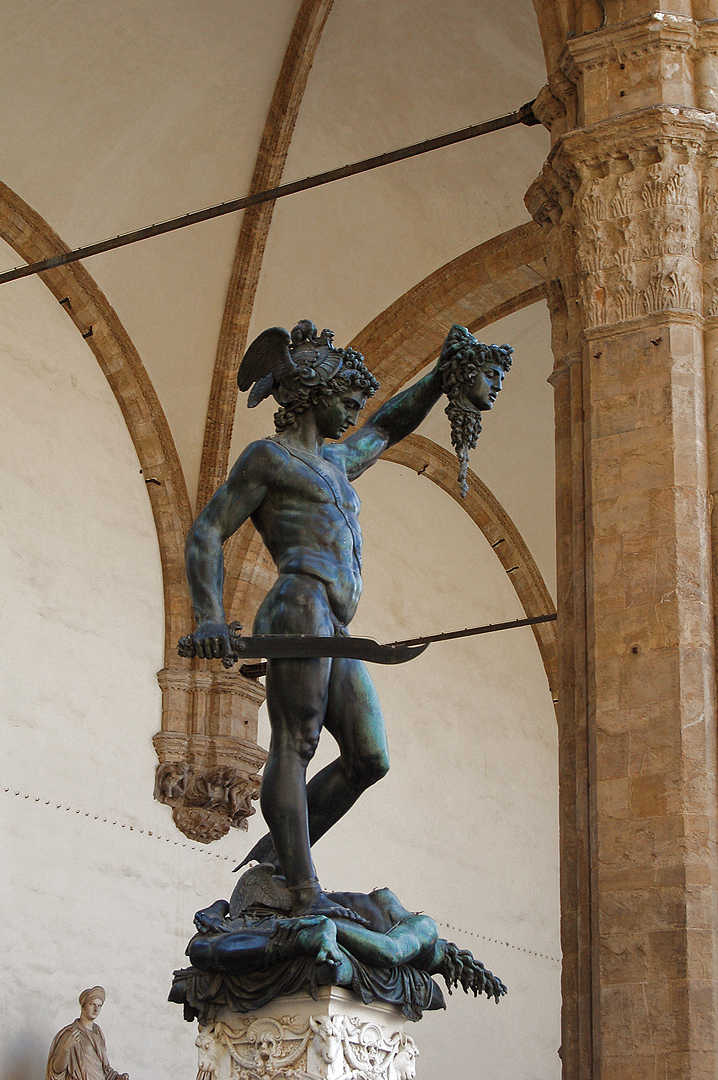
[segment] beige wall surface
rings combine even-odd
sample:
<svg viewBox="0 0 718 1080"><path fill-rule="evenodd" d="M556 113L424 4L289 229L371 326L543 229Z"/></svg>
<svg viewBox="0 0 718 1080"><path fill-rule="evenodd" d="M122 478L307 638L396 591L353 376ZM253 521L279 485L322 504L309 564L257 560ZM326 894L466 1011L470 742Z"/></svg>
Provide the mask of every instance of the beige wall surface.
<svg viewBox="0 0 718 1080"><path fill-rule="evenodd" d="M155 3L70 0L32 5L0 0L4 31L0 49L0 98L13 104L0 126L1 179L40 213L70 246L85 244L247 193L266 115L299 0L159 0ZM528 219L522 195L540 168L549 144L543 127L510 129L283 200L276 205L251 326L252 333L307 317L328 323L345 342L419 279L474 245ZM346 0L334 4L311 72L283 176L290 181L509 112L534 97L545 79L540 41L530 0L503 6L488 0L404 0L388 4ZM240 220L236 214L88 260L87 265L119 314L152 378L170 422L192 495L196 487L204 422L225 292ZM1 266L16 266L18 258L9 252Z"/></svg>
<svg viewBox="0 0 718 1080"><path fill-rule="evenodd" d="M102 1019L112 1062L140 1077L193 1076L195 1049L179 1009L164 1004L173 967L180 965L193 913L229 870L228 853L192 845L172 827L168 811L152 801L154 754L150 738L158 726L159 696L155 673L162 659L162 595L157 544L143 479L120 412L90 351L40 281L30 281L0 296L0 361L3 373L2 468L2 739L4 750L0 791L3 824L2 909L2 1076L18 1080L41 1078L51 1035L78 1014L77 995L86 985L104 984L109 995Z"/></svg>

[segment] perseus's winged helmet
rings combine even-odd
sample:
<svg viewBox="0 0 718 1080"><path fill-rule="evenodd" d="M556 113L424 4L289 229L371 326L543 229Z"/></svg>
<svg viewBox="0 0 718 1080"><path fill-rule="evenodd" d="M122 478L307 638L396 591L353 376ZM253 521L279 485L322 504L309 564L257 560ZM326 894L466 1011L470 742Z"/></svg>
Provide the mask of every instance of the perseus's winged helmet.
<svg viewBox="0 0 718 1080"><path fill-rule="evenodd" d="M328 382L341 368L344 358L344 351L333 348L333 332L325 328L319 335L315 326L310 320L300 320L290 333L282 327L272 327L262 332L251 344L244 355L237 374L237 380L240 391L251 390L246 404L251 409L271 395L281 402L281 387L290 381L293 375L299 375L304 386L317 385Z"/></svg>

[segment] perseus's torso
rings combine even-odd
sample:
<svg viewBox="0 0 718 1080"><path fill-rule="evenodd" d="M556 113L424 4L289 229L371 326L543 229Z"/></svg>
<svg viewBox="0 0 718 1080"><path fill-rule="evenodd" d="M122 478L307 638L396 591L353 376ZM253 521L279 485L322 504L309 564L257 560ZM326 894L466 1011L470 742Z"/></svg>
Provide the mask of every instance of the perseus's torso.
<svg viewBox="0 0 718 1080"><path fill-rule="evenodd" d="M358 517L361 504L358 495L342 470L326 458L271 440L279 447L285 459L278 477L252 518L280 574L307 574L324 582L333 613L340 624L346 625L354 615L361 593L361 566L362 540Z"/></svg>

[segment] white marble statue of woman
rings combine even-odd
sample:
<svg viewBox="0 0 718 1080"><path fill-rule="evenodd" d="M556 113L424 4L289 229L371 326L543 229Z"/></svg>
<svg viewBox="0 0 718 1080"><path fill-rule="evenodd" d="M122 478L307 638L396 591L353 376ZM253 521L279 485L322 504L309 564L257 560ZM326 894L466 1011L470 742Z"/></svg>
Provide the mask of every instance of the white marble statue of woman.
<svg viewBox="0 0 718 1080"><path fill-rule="evenodd" d="M105 1040L100 1028L95 1021L106 998L105 989L99 985L84 990L79 996L81 1016L55 1034L50 1048L46 1072L46 1080L130 1080L127 1073L120 1074L110 1066L107 1056Z"/></svg>

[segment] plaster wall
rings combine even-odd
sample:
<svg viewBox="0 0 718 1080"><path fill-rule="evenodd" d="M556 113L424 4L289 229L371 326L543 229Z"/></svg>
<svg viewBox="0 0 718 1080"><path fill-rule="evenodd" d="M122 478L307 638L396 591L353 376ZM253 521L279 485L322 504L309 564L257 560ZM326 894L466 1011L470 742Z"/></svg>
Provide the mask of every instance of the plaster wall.
<svg viewBox="0 0 718 1080"><path fill-rule="evenodd" d="M77 994L85 985L104 984L109 994L102 1018L112 1063L140 1077L192 1076L197 1065L191 1034L178 1009L164 1005L171 969L180 964L193 912L224 875L229 854L193 845L172 828L169 812L151 799L155 758L150 738L158 726L160 699L155 674L162 661L162 591L156 538L144 481L122 417L90 351L39 280L0 296L0 362L3 374L2 469L2 738L4 750L0 794L4 835L2 865L2 1025L0 1073L9 1080L42 1078L51 1035L78 1013Z"/></svg>
<svg viewBox="0 0 718 1080"><path fill-rule="evenodd" d="M263 827L257 814L247 836L236 832L208 848L194 845L172 827L169 809L152 802L153 735L159 723L159 693L154 675L162 660L162 596L157 546L143 478L118 408L89 350L41 283L30 279L0 292L0 361L3 370L2 481L3 742L6 747L0 796L6 840L3 859L3 979L0 1071L7 1080L39 1080L53 1032L76 1015L78 990L99 981L109 992L101 1019L113 1065L145 1080L195 1075L194 1031L165 1000L172 968L181 966L194 910L232 889L231 869ZM375 672L387 719L393 760L391 773L317 849L317 865L327 886L365 890L388 883L408 906L433 914L446 936L471 949L511 985L502 1006L454 995L447 1013L426 1017L417 1030L420 1078L558 1076L558 941L555 724L549 693L530 630L520 636L436 646L409 667ZM366 543L366 592L355 630L384 640L521 614L515 596L492 551L464 513L429 483L400 467L381 463L360 482ZM327 735L317 767L331 754Z"/></svg>

